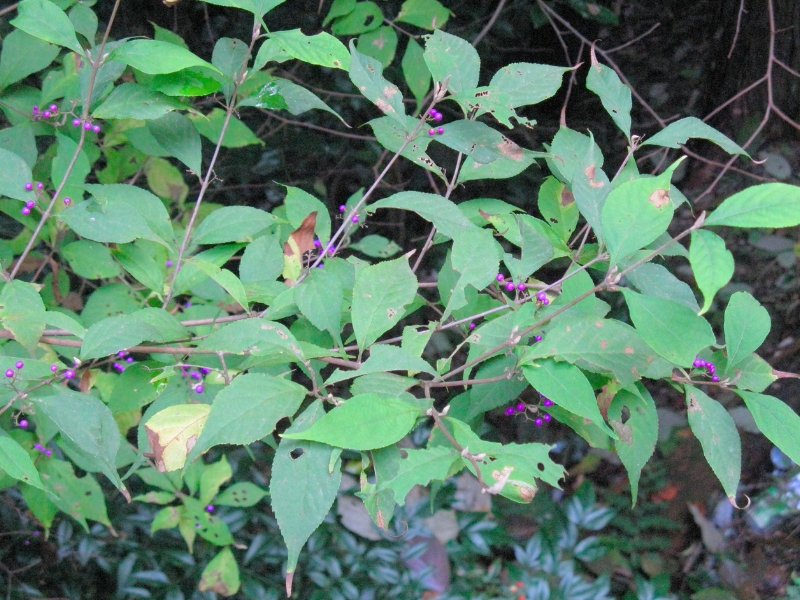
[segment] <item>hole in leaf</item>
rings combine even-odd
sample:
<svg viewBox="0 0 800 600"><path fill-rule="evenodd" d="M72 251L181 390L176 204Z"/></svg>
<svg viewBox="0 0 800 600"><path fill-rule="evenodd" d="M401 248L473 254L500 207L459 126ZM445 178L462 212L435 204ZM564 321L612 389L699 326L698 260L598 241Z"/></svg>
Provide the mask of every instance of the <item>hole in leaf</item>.
<svg viewBox="0 0 800 600"><path fill-rule="evenodd" d="M631 414L629 409L627 406L623 406L621 413L621 421L624 425L630 418Z"/></svg>
<svg viewBox="0 0 800 600"><path fill-rule="evenodd" d="M537 469L541 471L544 471L544 464L540 462L540 463L537 464Z"/></svg>
<svg viewBox="0 0 800 600"><path fill-rule="evenodd" d="M301 448L296 448L291 451L290 450L290 455L293 460L295 460L299 458L304 455L304 450Z"/></svg>

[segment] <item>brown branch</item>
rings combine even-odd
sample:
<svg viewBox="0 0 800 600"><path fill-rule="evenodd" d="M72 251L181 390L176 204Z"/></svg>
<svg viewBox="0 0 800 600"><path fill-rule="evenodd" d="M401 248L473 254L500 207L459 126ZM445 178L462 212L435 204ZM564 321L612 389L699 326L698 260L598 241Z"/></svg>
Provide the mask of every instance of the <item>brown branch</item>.
<svg viewBox="0 0 800 600"><path fill-rule="evenodd" d="M735 31L731 46L727 58L730 59L736 45L740 31L742 16L745 11L745 0L740 0L740 5L738 13Z"/></svg>
<svg viewBox="0 0 800 600"><path fill-rule="evenodd" d="M491 29L496 21L506 2L506 0L500 0L492 15L487 23L484 27L473 40L471 44L474 48L482 40Z"/></svg>
<svg viewBox="0 0 800 600"><path fill-rule="evenodd" d="M298 126L310 129L324 132L329 134L351 139L366 141L378 141L374 136L365 136L339 131L321 126L285 118L278 115L274 112L268 111L265 109L260 109L262 113L266 114L273 118L286 124Z"/></svg>

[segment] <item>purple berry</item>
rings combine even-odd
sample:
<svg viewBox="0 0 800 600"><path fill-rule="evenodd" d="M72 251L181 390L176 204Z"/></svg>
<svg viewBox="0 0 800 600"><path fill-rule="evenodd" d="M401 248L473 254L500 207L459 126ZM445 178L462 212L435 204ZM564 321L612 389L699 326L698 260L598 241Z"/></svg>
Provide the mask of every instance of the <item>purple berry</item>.
<svg viewBox="0 0 800 600"><path fill-rule="evenodd" d="M194 390L197 394L202 394L204 390L204 386L201 384L200 384L196 386Z"/></svg>
<svg viewBox="0 0 800 600"><path fill-rule="evenodd" d="M19 427L24 429L28 427L29 423L26 419L21 419L20 421L19 419L18 425Z"/></svg>
<svg viewBox="0 0 800 600"><path fill-rule="evenodd" d="M709 364L707 367L707 368L709 375L713 375L715 372L715 367L713 364Z"/></svg>
<svg viewBox="0 0 800 600"><path fill-rule="evenodd" d="M30 215L31 211L27 206L25 206L20 210L21 214L26 215Z"/></svg>
<svg viewBox="0 0 800 600"><path fill-rule="evenodd" d="M505 410L505 415L508 416L513 416L515 411L513 407L507 407Z"/></svg>
<svg viewBox="0 0 800 600"><path fill-rule="evenodd" d="M428 112L428 113L430 116L434 116L438 113L437 112L435 108L430 108Z"/></svg>
<svg viewBox="0 0 800 600"><path fill-rule="evenodd" d="M705 362L706 361L704 361L698 357L694 359L693 363L693 367L698 368L700 368L704 366Z"/></svg>
<svg viewBox="0 0 800 600"><path fill-rule="evenodd" d="M321 246L322 245L320 240L319 239L315 239L313 243L316 248L320 248Z"/></svg>
<svg viewBox="0 0 800 600"><path fill-rule="evenodd" d="M549 299L545 298L542 302L543 305L549 305L550 302Z"/></svg>
<svg viewBox="0 0 800 600"><path fill-rule="evenodd" d="M526 406L524 403L520 402L515 406L516 412L524 412L526 408Z"/></svg>
<svg viewBox="0 0 800 600"><path fill-rule="evenodd" d="M210 373L211 369L210 368L202 367L200 369L201 373L206 374Z"/></svg>
<svg viewBox="0 0 800 600"><path fill-rule="evenodd" d="M33 183L29 182L27 182L24 187L26 191L32 191L34 186L33 187Z"/></svg>
<svg viewBox="0 0 800 600"><path fill-rule="evenodd" d="M343 204L339 206L338 210L343 213L344 212L346 211L346 205Z"/></svg>
<svg viewBox="0 0 800 600"><path fill-rule="evenodd" d="M92 128L92 123L88 121L83 124L83 129L87 131L91 130Z"/></svg>
<svg viewBox="0 0 800 600"><path fill-rule="evenodd" d="M41 443L35 443L34 446L35 449L41 451L43 450L43 445L42 447Z"/></svg>
<svg viewBox="0 0 800 600"><path fill-rule="evenodd" d="M121 364L117 362L114 362L112 367L120 372L123 372L125 369L125 367Z"/></svg>
<svg viewBox="0 0 800 600"><path fill-rule="evenodd" d="M189 373L189 377L199 380L202 378L199 372L195 371L192 371Z"/></svg>
<svg viewBox="0 0 800 600"><path fill-rule="evenodd" d="M127 361L125 362L132 363L134 359L132 357L128 356L125 360Z"/></svg>
<svg viewBox="0 0 800 600"><path fill-rule="evenodd" d="M30 541L26 539L26 540L23 541L23 544L27 546L28 545L30 544Z"/></svg>
<svg viewBox="0 0 800 600"><path fill-rule="evenodd" d="M58 110L58 108L56 104L52 104L47 108L52 112L57 112Z"/></svg>
<svg viewBox="0 0 800 600"><path fill-rule="evenodd" d="M475 329L476 325L474 322L471 322L469 325L469 329L471 330Z"/></svg>
<svg viewBox="0 0 800 600"><path fill-rule="evenodd" d="M526 286L524 283L520 283L517 285L517 289L520 291L524 291L526 290Z"/></svg>
<svg viewBox="0 0 800 600"><path fill-rule="evenodd" d="M547 296L545 292L543 291L541 291L537 293L536 297L538 301L543 302L547 299Z"/></svg>
<svg viewBox="0 0 800 600"><path fill-rule="evenodd" d="M212 513L214 510L214 506L210 504L206 506L205 510L210 513Z"/></svg>
<svg viewBox="0 0 800 600"><path fill-rule="evenodd" d="M195 527L198 529L202 526L201 525L200 523L196 523Z"/></svg>
<svg viewBox="0 0 800 600"><path fill-rule="evenodd" d="M44 186L42 182L37 182L36 184L36 188L39 190L42 190Z"/></svg>
<svg viewBox="0 0 800 600"><path fill-rule="evenodd" d="M40 535L40 532L38 531L34 531L33 534L36 538L37 537Z"/></svg>
<svg viewBox="0 0 800 600"><path fill-rule="evenodd" d="M550 422L552 418L550 414L545 413L542 418L544 421L545 422Z"/></svg>
<svg viewBox="0 0 800 600"><path fill-rule="evenodd" d="M49 457L50 456L52 455L52 450L48 449L47 448L44 452L45 455Z"/></svg>
<svg viewBox="0 0 800 600"><path fill-rule="evenodd" d="M543 398L542 405L546 407L549 407L554 405L554 402L551 400L547 398Z"/></svg>
<svg viewBox="0 0 800 600"><path fill-rule="evenodd" d="M540 335L536 335L534 338L535 342L540 342L542 340L542 336Z"/></svg>
<svg viewBox="0 0 800 600"><path fill-rule="evenodd" d="M24 366L24 362L20 360L15 363L15 368L19 370L23 368Z"/></svg>
<svg viewBox="0 0 800 600"><path fill-rule="evenodd" d="M64 378L69 380L75 377L75 373L73 369L68 369L64 371Z"/></svg>
<svg viewBox="0 0 800 600"><path fill-rule="evenodd" d="M121 350L116 353L117 357L121 358L125 356L126 354L127 353L123 350Z"/></svg>
<svg viewBox="0 0 800 600"><path fill-rule="evenodd" d="M39 111L39 107L37 105L33 105L32 108L32 112L35 116Z"/></svg>
<svg viewBox="0 0 800 600"><path fill-rule="evenodd" d="M442 127L438 127L437 132L440 135L444 133L444 128Z"/></svg>
<svg viewBox="0 0 800 600"><path fill-rule="evenodd" d="M53 363L50 367L51 373L52 371L54 373L58 371L58 365L54 364Z"/></svg>
<svg viewBox="0 0 800 600"><path fill-rule="evenodd" d="M74 118L72 121L72 125L75 127L79 127L81 124L81 120L78 118Z"/></svg>
<svg viewBox="0 0 800 600"><path fill-rule="evenodd" d="M541 427L543 425L543 421L544 422L542 417L537 417L534 421L535 426L537 427Z"/></svg>
<svg viewBox="0 0 800 600"><path fill-rule="evenodd" d="M15 371L12 369L7 369L5 373L5 376L8 378L13 378L15 375Z"/></svg>
<svg viewBox="0 0 800 600"><path fill-rule="evenodd" d="M354 223L358 223L359 219L359 216L356 214L351 217L351 221Z"/></svg>
<svg viewBox="0 0 800 600"><path fill-rule="evenodd" d="M63 204L68 207L71 203L71 199L69 197L65 197L63 200Z"/></svg>
<svg viewBox="0 0 800 600"><path fill-rule="evenodd" d="M437 121L441 121L443 117L442 114L437 112L435 116L434 114L434 120Z"/></svg>
<svg viewBox="0 0 800 600"><path fill-rule="evenodd" d="M26 202L25 205L27 208L32 209L35 205L35 201L31 200L30 200Z"/></svg>
<svg viewBox="0 0 800 600"><path fill-rule="evenodd" d="M711 377L711 381L716 383L719 382L720 378L718 377L720 376L714 375Z"/></svg>
<svg viewBox="0 0 800 600"><path fill-rule="evenodd" d="M50 111L49 110L45 110L44 112L43 110L42 116L45 118L49 118L52 116Z"/></svg>
<svg viewBox="0 0 800 600"><path fill-rule="evenodd" d="M505 286L506 290L509 292L513 292L516 288L513 282L507 282Z"/></svg>
<svg viewBox="0 0 800 600"><path fill-rule="evenodd" d="M434 136L436 133L436 129L431 128L428 133L430 137L431 136Z"/></svg>
<svg viewBox="0 0 800 600"><path fill-rule="evenodd" d="M96 133L98 133L101 131L101 127L98 125L93 125L92 127L92 131Z"/></svg>
<svg viewBox="0 0 800 600"><path fill-rule="evenodd" d="M323 268L324 266L324 262L323 264L322 262L317 265L317 268Z"/></svg>
<svg viewBox="0 0 800 600"><path fill-rule="evenodd" d="M495 281L501 282L504 280L504 276L502 273L498 273L495 279L497 280Z"/></svg>

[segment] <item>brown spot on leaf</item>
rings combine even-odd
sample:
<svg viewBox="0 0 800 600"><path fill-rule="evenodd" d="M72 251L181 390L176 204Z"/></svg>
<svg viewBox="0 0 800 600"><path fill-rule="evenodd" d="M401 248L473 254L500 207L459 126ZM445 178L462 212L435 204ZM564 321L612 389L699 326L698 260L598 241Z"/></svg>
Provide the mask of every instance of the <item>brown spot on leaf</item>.
<svg viewBox="0 0 800 600"><path fill-rule="evenodd" d="M568 206L575 202L574 196L572 192L566 188L561 190L560 199L560 205L564 207Z"/></svg>
<svg viewBox="0 0 800 600"><path fill-rule="evenodd" d="M631 445L633 440L632 437L632 428L628 425L615 420L611 421L612 426L622 442Z"/></svg>
<svg viewBox="0 0 800 600"><path fill-rule="evenodd" d="M395 112L394 108L389 104L383 100L379 99L375 99L375 103L382 112L387 113L391 113Z"/></svg>
<svg viewBox="0 0 800 600"><path fill-rule="evenodd" d="M657 208L659 209L671 202L669 195L668 190L664 189L658 189L652 192L648 200L651 203Z"/></svg>
<svg viewBox="0 0 800 600"><path fill-rule="evenodd" d="M602 349L603 349L607 348L608 344L607 340L601 340L599 344Z"/></svg>
<svg viewBox="0 0 800 600"><path fill-rule="evenodd" d="M528 502L532 501L536 493L536 488L532 486L524 485L520 485L518 488L519 494L523 501Z"/></svg>
<svg viewBox="0 0 800 600"><path fill-rule="evenodd" d="M498 143L497 147L504 156L517 161L522 160L523 156L523 152L521 147L511 140L503 136L502 142Z"/></svg>
<svg viewBox="0 0 800 600"><path fill-rule="evenodd" d="M476 98L488 96L490 93L490 91L488 90L485 90L477 92L474 95Z"/></svg>
<svg viewBox="0 0 800 600"><path fill-rule="evenodd" d="M604 187L604 183L600 181L595 181L594 179L596 172L596 166L592 164L587 167L584 171L585 174L589 180L590 187L599 188Z"/></svg>
<svg viewBox="0 0 800 600"><path fill-rule="evenodd" d="M602 328L603 326L603 322L601 321L597 321L596 320L595 325L598 328Z"/></svg>
<svg viewBox="0 0 800 600"><path fill-rule="evenodd" d="M694 395L690 395L689 400L688 407L688 411L691 412L696 412L701 410L700 406L696 399Z"/></svg>
<svg viewBox="0 0 800 600"><path fill-rule="evenodd" d="M630 354L628 355L634 354L634 350L632 347L628 346L627 345L624 349L624 354Z"/></svg>

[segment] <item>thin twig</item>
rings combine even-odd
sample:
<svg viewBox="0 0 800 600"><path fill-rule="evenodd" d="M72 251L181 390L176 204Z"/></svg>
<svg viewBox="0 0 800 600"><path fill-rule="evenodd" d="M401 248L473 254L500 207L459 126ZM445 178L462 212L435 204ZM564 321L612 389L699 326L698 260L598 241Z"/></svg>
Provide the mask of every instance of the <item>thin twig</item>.
<svg viewBox="0 0 800 600"><path fill-rule="evenodd" d="M619 46L606 50L606 54L611 54L630 46L640 41L649 35L654 31L660 26L660 22L656 22L650 29L638 36L626 42Z"/></svg>
<svg viewBox="0 0 800 600"><path fill-rule="evenodd" d="M2 16L17 9L19 4L20 3L14 3L4 8L0 9L0 16Z"/></svg>
<svg viewBox="0 0 800 600"><path fill-rule="evenodd" d="M492 15L487 23L484 27L473 40L471 44L474 48L483 39L493 26L504 6L507 0L500 0Z"/></svg>
<svg viewBox="0 0 800 600"><path fill-rule="evenodd" d="M268 111L264 109L260 109L262 113L266 114L270 117L289 125L293 125L324 132L330 134L350 139L366 141L378 141L374 136L364 136L347 132L343 132L313 124L289 119L280 116L274 112Z"/></svg>
<svg viewBox="0 0 800 600"><path fill-rule="evenodd" d="M745 11L745 0L740 0L740 5L738 13L734 37L733 36L731 47L727 55L727 58L730 59L736 45L740 31L742 16Z"/></svg>

